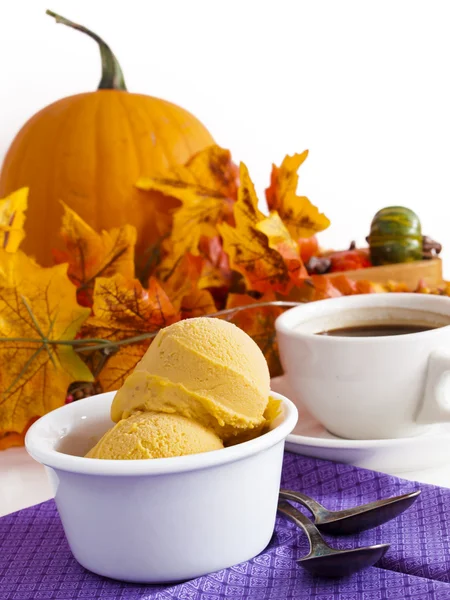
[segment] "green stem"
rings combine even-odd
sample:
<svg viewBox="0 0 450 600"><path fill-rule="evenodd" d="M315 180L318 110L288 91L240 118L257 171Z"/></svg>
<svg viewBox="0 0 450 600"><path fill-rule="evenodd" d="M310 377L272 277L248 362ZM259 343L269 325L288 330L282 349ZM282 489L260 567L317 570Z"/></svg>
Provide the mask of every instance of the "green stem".
<svg viewBox="0 0 450 600"><path fill-rule="evenodd" d="M76 347L75 351L80 352L105 348L112 348L134 343L154 338L157 334L159 330L154 331L141 334L121 340L115 341L99 338L82 338L70 340L62 340L42 338L10 337L0 337L0 343L8 342L11 343L33 343L42 345L46 344L53 345L64 345ZM232 317L233 315L242 311L268 307L292 308L301 304L303 302L281 301L265 301L256 303L249 305L244 305L222 310L205 315L205 317Z"/></svg>
<svg viewBox="0 0 450 600"><path fill-rule="evenodd" d="M47 9L46 14L55 18L56 22L60 23L86 34L98 43L100 51L102 66L102 77L97 89L105 89L127 91L122 70L118 61L111 49L99 36L83 26L75 23Z"/></svg>
<svg viewBox="0 0 450 600"><path fill-rule="evenodd" d="M145 333L118 341L111 341L107 344L100 344L89 346L85 346L75 349L76 352L81 353L86 351L90 351L101 350L107 348L114 348L119 347L125 345L132 344L147 340L156 337L158 330L154 332Z"/></svg>
<svg viewBox="0 0 450 600"><path fill-rule="evenodd" d="M44 342L51 345L63 345L72 346L83 345L91 343L93 344L106 346L111 345L112 347L116 343L109 340L105 340L100 338L89 338L69 340L59 340L35 338L17 337L9 337L11 338L2 337L0 338L0 343L6 342L15 343L28 343L43 344Z"/></svg>
<svg viewBox="0 0 450 600"><path fill-rule="evenodd" d="M20 296L21 299L32 321L37 332L41 336L43 344L54 367L56 367L55 359L54 358L44 334L40 327L40 326L27 300L24 296Z"/></svg>

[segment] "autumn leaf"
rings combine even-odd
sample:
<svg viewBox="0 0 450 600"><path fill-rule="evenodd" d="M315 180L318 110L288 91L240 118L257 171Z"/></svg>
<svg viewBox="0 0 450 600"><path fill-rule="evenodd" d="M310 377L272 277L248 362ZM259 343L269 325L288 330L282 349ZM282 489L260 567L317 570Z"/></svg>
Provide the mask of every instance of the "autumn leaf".
<svg viewBox="0 0 450 600"><path fill-rule="evenodd" d="M296 274L291 278L294 283L300 279L307 276L307 272L300 257L299 248L297 242L293 240L283 222L276 211L272 211L269 216L258 223L255 228L265 234L270 248L277 251L283 258L287 267L289 274Z"/></svg>
<svg viewBox="0 0 450 600"><path fill-rule="evenodd" d="M24 445L25 437L28 430L31 426L39 417L35 417L30 420L21 433L13 432L0 432L0 451L7 449L11 447L18 447Z"/></svg>
<svg viewBox="0 0 450 600"><path fill-rule="evenodd" d="M200 254L203 259L200 277L198 283L199 289L212 288L224 288L230 285L232 273L231 272L228 256L224 250L220 236L216 236L211 238L202 237L199 246Z"/></svg>
<svg viewBox="0 0 450 600"><path fill-rule="evenodd" d="M324 299L343 296L359 294L382 293L389 291L407 291L398 289L398 284L389 289L389 284L381 284L365 280L356 281L349 278L345 275L341 275L330 277L323 275L312 275L303 280L300 285L293 289L289 295L290 300L301 302L311 302Z"/></svg>
<svg viewBox="0 0 450 600"><path fill-rule="evenodd" d="M230 151L213 144L192 156L186 164L174 167L159 176L151 178L145 177L140 178L137 185L141 190L156 190L183 201L187 199L195 201L202 198L212 197L219 199L229 198L235 201L237 197L239 169L232 161Z"/></svg>
<svg viewBox="0 0 450 600"><path fill-rule="evenodd" d="M76 380L92 381L92 374L70 345L58 345L53 342L73 340L91 311L79 306L76 301L76 289L67 276L67 265L60 265L50 268L39 267L34 261L22 254L20 271L4 264L10 261L16 265L16 255L2 251L0 259L4 271L8 273L14 272L14 276L3 280L0 289L0 358L2 366L0 373L0 436L5 442L8 432L22 434L30 420L64 404L69 384ZM10 443L17 441L17 436L11 436ZM31 339L36 342L21 341ZM17 341L7 341L12 338Z"/></svg>
<svg viewBox="0 0 450 600"><path fill-rule="evenodd" d="M181 306L181 318L183 319L203 316L215 313L217 311L214 300L210 292L206 290L193 289L190 293L184 296Z"/></svg>
<svg viewBox="0 0 450 600"><path fill-rule="evenodd" d="M118 342L141 335L155 332L177 320L177 314L164 291L155 279L151 277L147 289L144 289L139 281L126 279L123 275L118 274L109 278L96 278L93 297L93 316L89 318L82 330L82 337L105 339ZM118 351L110 356L100 374L99 380L105 391L118 389L126 378L132 371L147 349L152 340L147 339L119 346Z"/></svg>
<svg viewBox="0 0 450 600"><path fill-rule="evenodd" d="M168 253L161 262L156 272L156 276L162 287L169 298L176 311L180 310L184 297L196 290L219 288L224 288L228 286L231 278L231 272L227 256L223 250L220 238L217 236L213 238L201 238L199 246L200 255L196 256L187 253L180 257L175 257L168 246Z"/></svg>
<svg viewBox="0 0 450 600"><path fill-rule="evenodd" d="M54 255L58 263L69 262L68 276L77 287L78 299L81 305L91 306L94 284L96 277L110 277L118 273L129 279L134 279L134 249L136 241L136 229L130 225L126 225L107 231L97 233L70 208L63 203L64 212L61 232L67 251L61 251L54 250Z"/></svg>
<svg viewBox="0 0 450 600"><path fill-rule="evenodd" d="M384 293L386 290L384 285L366 280L353 280L344 274L342 275L334 276L330 278L325 277L333 286L337 290L343 295L367 294L372 293Z"/></svg>
<svg viewBox="0 0 450 600"><path fill-rule="evenodd" d="M260 303L276 300L273 294L269 293L257 300L246 294L229 294L227 304L227 308L233 308L248 305L254 305L255 307L236 313L232 318L232 322L237 325L253 338L260 348L264 355L268 364L271 377L279 376L282 372L282 368L280 362L276 337L275 324L276 318L283 312L282 308L272 306L268 307L257 307Z"/></svg>
<svg viewBox="0 0 450 600"><path fill-rule="evenodd" d="M20 250L18 250L14 253L10 253L5 250L0 248L0 288L5 287L12 287L16 286L21 282L23 282L23 273L41 269L39 266L33 259Z"/></svg>
<svg viewBox="0 0 450 600"><path fill-rule="evenodd" d="M217 234L217 224L225 220L229 220L232 214L232 206L237 196L238 180L238 167L232 162L230 152L217 146L213 145L196 154L183 166L174 167L164 173L152 178L141 178L136 185L143 190L155 190L182 201L182 206L174 211L173 224L171 238L173 245L173 252L175 260L187 252L197 255L201 236L212 237Z"/></svg>
<svg viewBox="0 0 450 600"><path fill-rule="evenodd" d="M286 155L280 167L272 164L271 183L270 187L266 189L266 198L270 209L274 210L278 210L278 206L282 201L284 197L297 191L298 181L298 170L308 156L308 149L300 154L295 154L292 156Z"/></svg>
<svg viewBox="0 0 450 600"><path fill-rule="evenodd" d="M344 296L351 295L359 294L360 292L356 281L350 279L344 275L340 275L330 278L325 277L333 286L336 289Z"/></svg>
<svg viewBox="0 0 450 600"><path fill-rule="evenodd" d="M196 286L200 289L228 288L230 284L232 273L230 269L226 270L215 265L210 261L206 259L202 261L202 267L200 277Z"/></svg>
<svg viewBox="0 0 450 600"><path fill-rule="evenodd" d="M27 208L28 194L28 188L22 188L14 192L4 199L0 199L0 248L12 253L16 252L25 235L24 231L25 213Z"/></svg>
<svg viewBox="0 0 450 600"><path fill-rule="evenodd" d="M162 268L160 273L164 278L159 281L163 290L167 295L174 309L181 314L181 318L185 318L213 313L217 310L211 293L201 287L201 281L205 282L204 268L207 268L207 261L201 257L186 254L174 263L169 258L161 264Z"/></svg>
<svg viewBox="0 0 450 600"><path fill-rule="evenodd" d="M314 206L306 196L296 196L298 181L298 170L308 156L308 150L303 153L285 157L280 167L272 165L271 182L270 187L266 189L266 198L269 209L277 211L292 236L296 241L300 238L308 238L330 226L330 220Z"/></svg>
<svg viewBox="0 0 450 600"><path fill-rule="evenodd" d="M135 277L140 280L143 285L146 285L150 277L154 275L159 267L166 253L167 253L165 249L167 243L171 243L167 240L167 236L161 236L156 242L147 247L145 251L137 252L135 256Z"/></svg>
<svg viewBox="0 0 450 600"><path fill-rule="evenodd" d="M289 299L298 302L311 302L319 300L343 296L342 292L332 284L334 280L323 275L311 275L304 279L297 287L293 289L289 295Z"/></svg>
<svg viewBox="0 0 450 600"><path fill-rule="evenodd" d="M202 257L194 256L188 253L176 259L173 254L169 254L161 263L157 273L158 281L169 299L176 312L180 310L183 298L194 289L198 288L198 281L200 277L202 268Z"/></svg>
<svg viewBox="0 0 450 600"><path fill-rule="evenodd" d="M298 252L300 251L277 215L273 213L268 217L264 216L258 208L258 202L254 187L245 165L241 162L240 171L240 179L241 183L238 193L238 200L234 206L235 228L226 223L219 225L219 230L222 236L224 248L229 257L231 267L243 275L249 289L263 292L270 290L285 294L307 274Z"/></svg>

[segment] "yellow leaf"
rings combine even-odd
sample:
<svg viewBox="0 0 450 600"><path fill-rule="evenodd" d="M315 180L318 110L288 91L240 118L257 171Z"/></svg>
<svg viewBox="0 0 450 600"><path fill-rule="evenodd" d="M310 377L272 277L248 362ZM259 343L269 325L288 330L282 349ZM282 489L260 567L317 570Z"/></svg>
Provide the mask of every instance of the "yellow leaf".
<svg viewBox="0 0 450 600"><path fill-rule="evenodd" d="M330 225L329 219L314 206L306 196L296 196L298 181L298 176L297 172L299 168L307 158L308 150L303 153L285 157L280 167L272 166L271 181L270 187L266 189L266 198L270 210L276 210L285 224L291 235L295 240L302 238L308 238L325 229Z"/></svg>
<svg viewBox="0 0 450 600"><path fill-rule="evenodd" d="M249 289L265 292L271 290L286 294L307 273L299 255L298 248L276 214L266 217L257 207L258 202L255 190L245 165L241 162L240 171L240 179L241 183L238 194L238 200L234 206L235 228L226 223L219 225L219 230L222 236L224 248L229 257L231 268L242 274Z"/></svg>
<svg viewBox="0 0 450 600"><path fill-rule="evenodd" d="M207 260L204 259L201 273L197 283L198 289L225 288L229 287L231 279L231 271L227 272Z"/></svg>
<svg viewBox="0 0 450 600"><path fill-rule="evenodd" d="M14 192L4 199L0 199L0 248L12 253L16 252L25 235L23 227L25 220L25 210L27 209L28 193L28 188L22 188Z"/></svg>
<svg viewBox="0 0 450 600"><path fill-rule="evenodd" d="M92 306L92 294L96 277L110 277L118 273L129 279L134 279L134 251L136 240L136 231L133 226L127 225L107 231L96 232L71 209L62 202L64 210L61 232L67 251L53 251L57 262L69 262L68 274L72 282L77 286L78 298L81 305Z"/></svg>
<svg viewBox="0 0 450 600"><path fill-rule="evenodd" d="M194 255L199 254L198 245L202 236L212 237L217 235L217 224L230 217L233 203L237 194L238 178L238 167L232 162L230 152L217 146L211 146L193 156L186 165L173 168L153 178L141 178L136 185L146 191L155 190L178 199L182 202L182 206L175 210L174 214L171 238L173 245L174 260L188 252Z"/></svg>
<svg viewBox="0 0 450 600"><path fill-rule="evenodd" d="M23 273L34 269L38 270L40 268L37 264L34 259L28 256L20 250L18 250L14 253L10 253L3 249L0 249L0 288L5 287L13 287L23 280Z"/></svg>
<svg viewBox="0 0 450 600"><path fill-rule="evenodd" d="M226 216L230 214L230 203L220 200L209 198L203 198L191 203L190 201L185 202L182 207L177 210L174 215L173 228L171 236L173 243L175 256L181 256L188 251L194 255L199 255L198 245L202 236L213 237L217 234L217 224L223 221Z"/></svg>
<svg viewBox="0 0 450 600"><path fill-rule="evenodd" d="M275 250L277 250L285 256L291 254L293 258L298 259L299 251L299 247L296 241L293 240L279 215L276 211L271 211L270 215L259 222L254 226L257 230L265 234L268 240L269 247ZM280 252L282 248L284 252Z"/></svg>
<svg viewBox="0 0 450 600"><path fill-rule="evenodd" d="M266 195L268 203L273 204L282 201L287 195L296 193L299 179L298 170L305 161L308 156L308 149L300 154L295 154L292 156L287 155L279 168L272 164L271 185L266 191ZM278 210L278 206L268 206L274 210Z"/></svg>
<svg viewBox="0 0 450 600"><path fill-rule="evenodd" d="M94 316L89 318L82 330L83 337L98 338L114 341L120 341L144 334L155 332L177 320L177 315L167 296L155 279L151 278L147 289L143 288L139 281L126 279L119 274L109 278L97 278L95 283L93 308ZM118 389L142 357L151 342L150 338L133 343L119 346L119 350L110 357L101 372L99 379L105 391Z"/></svg>
<svg viewBox="0 0 450 600"><path fill-rule="evenodd" d="M64 404L68 386L74 381L92 381L92 374L70 345L58 345L51 342L73 340L91 311L79 306L76 301L76 289L67 277L67 265L60 265L50 268L42 268L22 254L21 270L8 280L8 285L0 288L0 357L2 366L0 373L0 435L10 432L22 433L31 419L44 414L55 408ZM5 272L11 273L14 269L4 263L17 264L16 256L2 252L1 262ZM35 343L24 341L6 341L6 338L33 339Z"/></svg>

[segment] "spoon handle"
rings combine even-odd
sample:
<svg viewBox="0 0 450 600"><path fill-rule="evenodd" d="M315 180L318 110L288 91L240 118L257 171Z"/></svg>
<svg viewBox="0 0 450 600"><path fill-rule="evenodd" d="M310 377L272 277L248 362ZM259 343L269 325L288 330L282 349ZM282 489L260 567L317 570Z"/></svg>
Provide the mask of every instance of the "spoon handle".
<svg viewBox="0 0 450 600"><path fill-rule="evenodd" d="M278 505L278 511L288 518L303 530L307 536L310 544L310 554L314 554L317 556L323 553L329 553L330 548L323 538L319 531L309 518L289 503L283 500L279 500Z"/></svg>
<svg viewBox="0 0 450 600"><path fill-rule="evenodd" d="M279 494L280 498L291 500L300 504L307 508L313 515L316 518L324 512L329 512L321 504L312 498L303 494L300 492L285 489L281 489Z"/></svg>

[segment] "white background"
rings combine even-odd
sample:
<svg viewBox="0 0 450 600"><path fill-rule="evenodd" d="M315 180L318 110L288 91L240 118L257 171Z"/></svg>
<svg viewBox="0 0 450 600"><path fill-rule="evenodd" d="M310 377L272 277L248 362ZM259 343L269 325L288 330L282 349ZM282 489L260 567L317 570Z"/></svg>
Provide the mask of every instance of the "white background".
<svg viewBox="0 0 450 600"><path fill-rule="evenodd" d="M450 212L450 3L445 0L268 0L126 0L116 1L90 0L1 0L0 5L1 106L0 159L22 123L40 108L66 95L96 89L100 73L98 50L92 40L55 22L44 13L47 7L91 28L110 44L122 64L129 90L162 97L188 108L206 124L219 144L231 149L236 160L246 161L260 194L268 184L271 162L279 163L285 154L310 149L310 155L301 172L300 189L331 218L332 227L320 237L325 246L345 247L351 239L363 241L374 213L383 206L401 203L419 212L425 233L450 246L448 231Z"/></svg>
<svg viewBox="0 0 450 600"><path fill-rule="evenodd" d="M101 64L94 42L77 32L69 30L44 14L47 7L93 29L109 43L122 63L129 90L162 97L193 111L207 126L220 144L231 149L236 159L247 162L260 194L268 183L271 162L280 162L284 155L309 148L311 154L302 168L300 189L331 218L332 227L321 236L324 245L343 247L352 239L363 241L373 214L384 205L407 204L421 215L424 231L450 247L450 3L446 0L165 0L0 0L0 160L18 129L35 111L64 96L97 88ZM51 495L41 467L26 458L23 448L0 455L0 469L5 489L0 514L44 499Z"/></svg>

